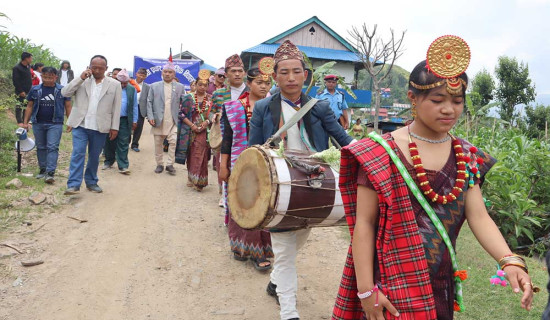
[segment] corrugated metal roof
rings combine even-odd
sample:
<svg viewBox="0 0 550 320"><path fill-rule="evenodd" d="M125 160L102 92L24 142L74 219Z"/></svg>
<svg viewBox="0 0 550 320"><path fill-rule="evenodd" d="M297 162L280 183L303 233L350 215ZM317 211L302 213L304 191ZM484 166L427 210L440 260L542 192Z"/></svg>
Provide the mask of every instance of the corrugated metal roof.
<svg viewBox="0 0 550 320"><path fill-rule="evenodd" d="M352 62L360 62L360 61L355 53L349 51L341 50L329 49L313 47L301 46L297 47L306 54L310 58L328 60L332 60ZM280 44L277 43L273 44L269 44L263 43L261 44L243 51L243 53L253 53L273 55Z"/></svg>

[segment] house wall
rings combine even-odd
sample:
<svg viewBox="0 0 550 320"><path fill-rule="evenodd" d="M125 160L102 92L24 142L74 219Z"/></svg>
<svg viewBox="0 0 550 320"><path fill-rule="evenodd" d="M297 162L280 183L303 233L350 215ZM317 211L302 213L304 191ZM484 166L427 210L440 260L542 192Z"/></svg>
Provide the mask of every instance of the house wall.
<svg viewBox="0 0 550 320"><path fill-rule="evenodd" d="M336 39L315 22L313 22L299 30L276 42L281 43L288 39L296 45L314 47L332 49L350 51L344 46ZM314 27L315 33L312 35L309 31L310 27Z"/></svg>
<svg viewBox="0 0 550 320"><path fill-rule="evenodd" d="M333 68L337 73L345 78L345 81L347 85L351 84L354 79L354 75L355 73L354 68L354 64L352 63L341 62L337 62L334 66ZM312 63L314 68L316 68L322 65L328 61L316 61L312 59Z"/></svg>

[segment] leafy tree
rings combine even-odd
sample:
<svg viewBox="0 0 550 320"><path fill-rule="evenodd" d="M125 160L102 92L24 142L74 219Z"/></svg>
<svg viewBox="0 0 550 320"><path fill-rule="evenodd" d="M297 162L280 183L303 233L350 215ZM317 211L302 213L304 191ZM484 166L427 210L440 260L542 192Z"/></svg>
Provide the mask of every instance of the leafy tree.
<svg viewBox="0 0 550 320"><path fill-rule="evenodd" d="M527 132L529 136L536 138L542 138L545 134L548 127L548 123L550 120L550 106L537 105L536 107L528 106L525 108L526 114L526 119L528 126Z"/></svg>
<svg viewBox="0 0 550 320"><path fill-rule="evenodd" d="M0 18L5 18L9 20L11 19L5 14L1 12L0 13ZM0 25L0 29L4 29L5 27L6 26Z"/></svg>
<svg viewBox="0 0 550 320"><path fill-rule="evenodd" d="M0 32L0 70L9 71L17 64L23 51L27 51L33 55L33 61L44 63L45 66L52 66L58 68L61 61L53 53L50 49L46 48L42 45L35 45L28 39L18 37L7 32Z"/></svg>
<svg viewBox="0 0 550 320"><path fill-rule="evenodd" d="M495 97L501 104L499 112L502 119L512 123L516 115L514 115L514 107L519 104L527 104L535 99L535 86L529 77L528 65L522 62L520 63L514 58L504 56L498 57L498 63L495 69L496 78L498 79L499 83L495 93Z"/></svg>
<svg viewBox="0 0 550 320"><path fill-rule="evenodd" d="M471 101L475 111L477 113L482 107L487 105L493 98L493 93L495 89L495 84L494 80L489 72L484 68L476 74L472 82L472 89L470 95Z"/></svg>

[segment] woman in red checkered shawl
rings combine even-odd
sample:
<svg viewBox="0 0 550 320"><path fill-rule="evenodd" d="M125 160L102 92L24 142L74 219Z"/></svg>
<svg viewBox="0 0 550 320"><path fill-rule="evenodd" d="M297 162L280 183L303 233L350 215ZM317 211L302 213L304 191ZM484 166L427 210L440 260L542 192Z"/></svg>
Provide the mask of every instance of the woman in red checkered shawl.
<svg viewBox="0 0 550 320"><path fill-rule="evenodd" d="M383 147L368 138L342 149L340 185L352 240L333 313L332 319L453 319L455 291L454 276L449 252L436 228L419 203L409 190L403 178ZM415 143L431 188L440 196L445 195L450 200L445 204L431 201L430 195L425 196L443 224L454 246L461 227L466 219L479 242L494 259L498 260L511 254L510 249L486 210L480 188L485 175L496 160L481 150L471 149L472 145L467 141L457 138L465 153L472 159L481 158L477 176L469 187L468 178L455 200L449 194L457 184L457 157L453 151L450 132L463 111L466 87L468 79L464 72L450 82L435 75L423 60L411 73L408 96L413 106L414 119L410 125L383 136L404 164L418 186L419 179L411 160L409 139ZM514 292L524 291L520 305L529 311L532 300L532 283L525 270L515 265L503 266ZM361 299L357 294L369 292L371 296ZM451 84L461 83L458 89Z"/></svg>

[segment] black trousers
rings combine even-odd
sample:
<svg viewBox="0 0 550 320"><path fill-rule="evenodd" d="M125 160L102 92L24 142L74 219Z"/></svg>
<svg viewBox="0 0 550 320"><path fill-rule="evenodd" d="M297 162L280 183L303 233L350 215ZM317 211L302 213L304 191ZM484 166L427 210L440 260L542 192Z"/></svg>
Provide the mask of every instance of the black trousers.
<svg viewBox="0 0 550 320"><path fill-rule="evenodd" d="M143 129L144 124L144 120L145 118L139 112L138 119L138 120L136 128L133 133L133 135L131 141L131 148L139 148L139 142Z"/></svg>
<svg viewBox="0 0 550 320"><path fill-rule="evenodd" d="M16 99L20 102L15 106L15 114L17 123L23 123L24 118L24 114L26 106L24 103L25 98L19 97Z"/></svg>

